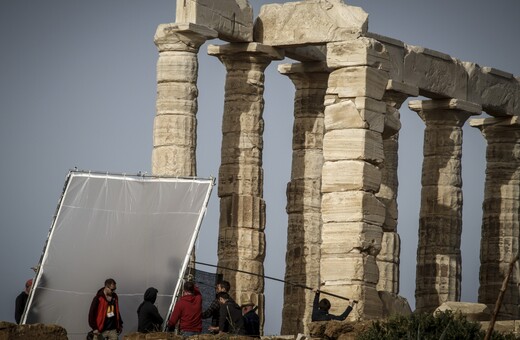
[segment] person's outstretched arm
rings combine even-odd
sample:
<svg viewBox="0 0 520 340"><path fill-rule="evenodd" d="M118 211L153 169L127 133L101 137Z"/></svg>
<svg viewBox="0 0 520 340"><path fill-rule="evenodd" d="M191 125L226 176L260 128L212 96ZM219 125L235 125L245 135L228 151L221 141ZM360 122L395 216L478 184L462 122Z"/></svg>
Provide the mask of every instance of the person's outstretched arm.
<svg viewBox="0 0 520 340"><path fill-rule="evenodd" d="M353 308L354 301L353 300L342 314L338 316L328 314L330 315L332 320L337 320L342 321L346 319L352 310Z"/></svg>
<svg viewBox="0 0 520 340"><path fill-rule="evenodd" d="M318 319L319 309L318 307L320 294L319 290L315 289L315 295L313 303L311 319L311 321L319 321Z"/></svg>

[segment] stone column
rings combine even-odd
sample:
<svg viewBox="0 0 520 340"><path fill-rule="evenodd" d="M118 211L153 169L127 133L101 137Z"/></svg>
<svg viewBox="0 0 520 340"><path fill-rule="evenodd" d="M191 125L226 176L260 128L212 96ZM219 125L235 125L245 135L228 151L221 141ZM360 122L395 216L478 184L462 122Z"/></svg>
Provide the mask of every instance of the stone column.
<svg viewBox="0 0 520 340"><path fill-rule="evenodd" d="M282 55L274 48L256 43L234 43L220 46L209 45L208 53L219 58L227 70L222 128L223 135L221 151L221 165L219 170L218 193L220 200L219 242L218 247L218 265L228 268L241 270L263 275L264 271L263 261L265 256L265 202L263 198L263 180L262 157L263 142L264 70L273 59L283 59ZM258 313L263 327L264 315L264 278L228 270L220 270L226 280L232 284L231 292L238 303L250 300L259 306Z"/></svg>
<svg viewBox="0 0 520 340"><path fill-rule="evenodd" d="M360 301L349 318L379 318L382 314L382 304L376 289L379 276L376 257L381 248L382 228L385 218L385 206L375 196L381 184L381 166L384 160L382 135L384 128L386 105L383 98L388 80L388 73L376 66L388 62L388 55L384 47L372 39L362 38L327 44L327 65L334 69L329 77L325 106L325 134L323 144L324 163L322 171L322 240L320 266L321 290ZM333 314L341 313L345 309L346 301L327 297L331 301Z"/></svg>
<svg viewBox="0 0 520 340"><path fill-rule="evenodd" d="M218 34L213 30L202 26L191 24L160 24L153 39L159 50L159 59L157 65L157 86L156 115L154 122L152 159L152 174L162 176L196 176L196 118L198 89L197 91L198 59L197 54L200 47L207 39L215 38Z"/></svg>
<svg viewBox="0 0 520 340"><path fill-rule="evenodd" d="M481 113L481 106L460 100L443 100L411 101L409 105L410 109L417 112L426 125L424 135L421 202L416 274L416 311L423 312L432 312L441 304L448 301L459 301L461 290L461 257L460 246L462 227L462 188L461 167L462 145L462 125L472 115Z"/></svg>
<svg viewBox="0 0 520 340"><path fill-rule="evenodd" d="M398 185L398 147L399 131L401 126L399 109L404 101L410 96L418 96L418 88L401 82L389 80L383 100L386 102L385 124L383 134L383 140L384 162L382 169L381 185L379 191L375 195L381 202L385 204L386 210L385 220L382 227L383 233L381 250L376 259L379 272L379 277L377 288L378 292L387 292L397 296L399 292L400 238L397 231L398 215L397 199Z"/></svg>
<svg viewBox="0 0 520 340"><path fill-rule="evenodd" d="M481 266L480 271L480 282L478 302L483 303L493 310L500 289L510 263L519 251L520 217L520 123L519 116L498 118L474 119L470 121L470 125L481 130L487 141L486 159L487 163L483 210L482 233L480 253ZM518 307L520 302L519 287L519 270L517 264L510 278L498 318L504 320L518 319L520 317Z"/></svg>
<svg viewBox="0 0 520 340"><path fill-rule="evenodd" d="M287 206L288 220L286 262L285 280L291 283L298 284L309 287L319 287L320 252L321 234L321 172L323 163L324 107L324 100L329 72L325 63L305 63L303 64L288 64L280 65L278 69L280 73L287 75L293 82L296 89L294 103L293 148L292 161L291 180L287 187ZM281 334L296 334L301 333L308 334L308 326L311 321L312 305L314 296L313 292L291 284L285 284Z"/></svg>

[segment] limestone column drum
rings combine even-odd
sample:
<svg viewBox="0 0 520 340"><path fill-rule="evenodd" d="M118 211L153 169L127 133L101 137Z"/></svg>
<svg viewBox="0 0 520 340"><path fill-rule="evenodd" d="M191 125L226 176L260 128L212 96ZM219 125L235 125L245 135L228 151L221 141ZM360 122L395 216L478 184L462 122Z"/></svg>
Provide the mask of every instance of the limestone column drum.
<svg viewBox="0 0 520 340"><path fill-rule="evenodd" d="M462 145L462 127L464 123L471 115L480 114L481 109L479 105L460 100L447 100L410 101L409 105L410 109L417 112L424 122L426 126L424 134L421 203L417 257L416 284L416 311L425 312L432 312L443 303L449 301L460 301L461 287L461 252L460 247L462 228L462 186L461 167Z"/></svg>
<svg viewBox="0 0 520 340"><path fill-rule="evenodd" d="M293 153L292 157L291 180L287 186L287 203L288 223L285 280L291 283L303 285L309 287L319 287L320 267L321 219L321 173L323 162L324 108L324 98L327 86L329 72L325 63L319 62L309 62L300 64L288 64L280 65L278 69L280 73L286 75L291 79L295 86L293 138L292 145ZM281 334L294 334L303 333L308 334L308 326L311 321L312 305L314 297L313 292L291 284L285 284Z"/></svg>
<svg viewBox="0 0 520 340"><path fill-rule="evenodd" d="M157 87L156 116L154 122L153 136L152 171L153 175L176 176L196 176L196 131L197 121L196 116L198 91L197 87L198 65L198 58L197 54L200 47L206 40L217 36L217 32L206 27L193 24L160 24L153 39L159 50L159 57L157 65Z"/></svg>
<svg viewBox="0 0 520 340"><path fill-rule="evenodd" d="M233 43L221 46L211 45L208 49L208 53L219 58L227 69L222 130L221 164L219 169L218 192L220 199L220 211L218 253L218 266L252 272L260 275L264 275L265 241L265 202L263 198L263 180L262 157L263 144L264 70L273 59L282 59L283 57L276 49L256 43ZM219 269L225 279L231 283L233 294L237 302L251 301L259 306L258 312L261 322L261 330L264 322L264 278L229 270Z"/></svg>
<svg viewBox="0 0 520 340"><path fill-rule="evenodd" d="M321 290L360 301L349 317L353 319L362 315L367 318L376 318L382 316L382 304L376 288L379 276L376 258L381 249L382 229L386 213L384 204L378 200L375 194L381 185L381 166L384 160L382 135L386 110L386 104L383 100L389 73L375 66L389 59L384 47L374 40L366 38L354 38L350 40L327 44L327 65L335 70L330 73L325 103L325 134L323 144L324 163L322 171L322 240L320 266ZM346 301L332 298L332 313L341 313L345 306ZM351 58L344 58L345 49L352 53Z"/></svg>
<svg viewBox="0 0 520 340"><path fill-rule="evenodd" d="M486 304L493 310L501 286L508 269L509 264L519 251L520 221L520 122L519 116L500 118L474 119L470 121L470 125L480 129L487 142L486 160L487 164L483 208L482 233L480 255L481 264L480 271L480 284L477 302ZM520 301L519 286L519 268L516 264L510 277L498 318L503 320L518 319L519 315L518 305Z"/></svg>

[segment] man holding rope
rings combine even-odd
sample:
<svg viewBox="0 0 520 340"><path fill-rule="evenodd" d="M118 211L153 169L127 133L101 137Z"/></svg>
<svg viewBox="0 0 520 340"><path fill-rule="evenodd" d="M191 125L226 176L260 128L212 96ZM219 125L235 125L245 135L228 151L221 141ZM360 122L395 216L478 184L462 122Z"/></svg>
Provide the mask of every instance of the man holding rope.
<svg viewBox="0 0 520 340"><path fill-rule="evenodd" d="M329 300L325 298L320 301L319 299L320 295L320 291L317 289L312 289L315 293L315 297L313 302L313 306L311 319L314 323L314 321L324 321L337 320L341 321L345 320L352 310L354 305L358 301L352 300L349 305L346 309L341 315L337 315L329 314L329 311L331 307L331 304Z"/></svg>

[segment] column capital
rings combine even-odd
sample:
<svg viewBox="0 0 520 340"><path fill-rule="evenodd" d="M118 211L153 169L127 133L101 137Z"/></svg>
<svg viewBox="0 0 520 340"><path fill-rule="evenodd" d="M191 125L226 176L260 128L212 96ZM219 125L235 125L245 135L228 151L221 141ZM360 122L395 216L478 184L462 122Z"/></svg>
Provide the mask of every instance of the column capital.
<svg viewBox="0 0 520 340"><path fill-rule="evenodd" d="M431 100L418 100L410 101L408 107L413 111L417 112L421 111L440 110L455 110L464 111L476 115L480 114L482 111L481 105L463 100L459 99L435 99Z"/></svg>
<svg viewBox="0 0 520 340"><path fill-rule="evenodd" d="M421 118L426 123L432 123L446 125L454 125L462 126L467 119L471 116L481 114L482 109L480 105L470 102L458 99L440 99L438 100L420 100L410 101L408 105L411 110L417 112Z"/></svg>
<svg viewBox="0 0 520 340"><path fill-rule="evenodd" d="M290 76L291 74L310 73L330 73L331 69L328 67L326 62L306 62L304 63L292 63L282 64L278 65L278 72L281 74Z"/></svg>
<svg viewBox="0 0 520 340"><path fill-rule="evenodd" d="M477 128L481 130L486 129L484 128L494 126L506 128L510 127L512 128L516 128L520 127L520 116L512 116L499 118L495 117L491 118L487 118L473 119L469 121L470 126Z"/></svg>
<svg viewBox="0 0 520 340"><path fill-rule="evenodd" d="M228 55L243 54L257 54L262 56L268 59L275 60L282 60L285 56L283 50L259 43L252 42L254 43L232 43L221 45L208 45L208 54L214 56L219 57Z"/></svg>
<svg viewBox="0 0 520 340"><path fill-rule="evenodd" d="M320 88L327 89L327 82L330 71L325 62L306 62L302 63L282 64L278 65L278 70L280 74L288 76L295 86L297 90L303 88Z"/></svg>
<svg viewBox="0 0 520 340"><path fill-rule="evenodd" d="M186 51L197 52L201 45L210 39L218 38L218 33L214 30L204 26L191 23L168 23L166 24L160 24L157 29L154 38L154 42L160 52L167 51Z"/></svg>

